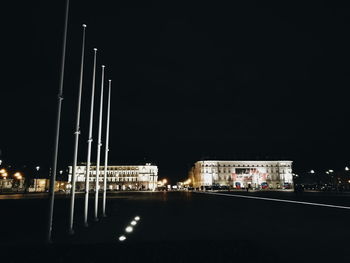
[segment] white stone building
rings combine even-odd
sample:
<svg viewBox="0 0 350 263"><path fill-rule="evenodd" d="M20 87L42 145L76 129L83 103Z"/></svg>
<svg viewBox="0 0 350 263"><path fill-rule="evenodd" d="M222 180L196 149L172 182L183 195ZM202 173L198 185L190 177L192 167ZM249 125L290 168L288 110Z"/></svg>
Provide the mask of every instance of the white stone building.
<svg viewBox="0 0 350 263"><path fill-rule="evenodd" d="M158 176L158 167L149 163L144 164L146 165L109 165L107 168L107 189L112 190L155 190L157 186ZM81 166L77 166L76 179L76 184L77 190L85 189L86 164L85 166L79 165ZM89 179L90 183L89 188L91 189L95 189L96 173L96 166L91 166L90 171L90 175ZM100 184L99 184L101 189L103 186L104 170L104 166L100 166L99 180ZM72 171L72 166L69 166L68 182L71 183Z"/></svg>
<svg viewBox="0 0 350 263"><path fill-rule="evenodd" d="M193 186L196 188L205 186L220 185L224 185L236 188L245 188L249 186L260 189L266 187L274 189L285 188L293 188L292 161L215 161L207 160L196 162L193 168Z"/></svg>

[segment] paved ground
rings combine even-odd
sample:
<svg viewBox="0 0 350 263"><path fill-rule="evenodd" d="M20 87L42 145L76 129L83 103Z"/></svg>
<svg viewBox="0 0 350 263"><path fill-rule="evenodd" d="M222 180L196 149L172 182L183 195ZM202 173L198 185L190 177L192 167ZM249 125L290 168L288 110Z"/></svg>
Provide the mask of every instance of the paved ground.
<svg viewBox="0 0 350 263"><path fill-rule="evenodd" d="M87 229L82 226L83 199L79 194L76 203L76 235L67 236L68 214L68 199L63 195L57 197L56 202L54 228L54 245L48 246L43 245L47 204L46 195L32 195L26 198L12 195L12 200L0 199L0 206L3 212L0 218L0 245L5 248L10 259L17 262L30 259L37 261L44 261L53 256L53 262L96 262L107 259L122 262L190 262L199 260L203 262L307 262L326 261L350 262L347 250L350 238L350 209L315 206L297 203L276 202L272 200L250 199L233 195L289 200L337 205L350 207L350 194L342 193L308 193L296 194L292 192L227 192L225 196L212 193L180 192L157 192L153 193L126 193L110 194L108 200L108 217L91 224ZM118 241L118 237L126 232L124 230L134 216L140 216L141 219L132 233L126 235L127 239L122 243Z"/></svg>

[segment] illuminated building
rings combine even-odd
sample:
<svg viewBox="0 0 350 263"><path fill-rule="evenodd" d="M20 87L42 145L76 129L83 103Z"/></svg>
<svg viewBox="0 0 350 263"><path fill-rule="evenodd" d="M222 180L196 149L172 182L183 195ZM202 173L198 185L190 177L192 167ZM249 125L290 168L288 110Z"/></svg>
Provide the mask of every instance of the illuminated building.
<svg viewBox="0 0 350 263"><path fill-rule="evenodd" d="M155 190L157 186L158 174L158 167L149 163L144 164L146 165L109 165L107 168L107 189L112 190ZM79 165L81 166L77 166L76 177L76 184L77 190L81 190L85 188L86 166ZM95 189L96 171L96 166L91 166L90 171L90 189ZM100 166L100 172L99 176L100 186L100 190L103 186L104 170L104 166ZM69 166L68 182L71 182L72 170L72 166Z"/></svg>
<svg viewBox="0 0 350 263"><path fill-rule="evenodd" d="M235 188L241 188L250 187L259 189L264 188L270 188L274 189L283 188L293 188L292 161L217 161L205 160L205 161L197 161L192 169L193 186L196 188L215 185L220 186L226 185Z"/></svg>

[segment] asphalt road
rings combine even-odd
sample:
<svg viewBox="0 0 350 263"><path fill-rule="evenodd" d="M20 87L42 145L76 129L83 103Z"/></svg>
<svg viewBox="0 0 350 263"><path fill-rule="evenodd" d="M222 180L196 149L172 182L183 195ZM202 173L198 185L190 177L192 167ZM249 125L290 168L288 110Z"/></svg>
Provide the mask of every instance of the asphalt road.
<svg viewBox="0 0 350 263"><path fill-rule="evenodd" d="M21 262L30 260L44 261L51 256L52 262L98 262L102 260L109 260L121 262L191 262L195 261L208 262L319 262L327 261L350 262L350 257L347 251L350 238L350 209L350 193L308 193L296 194L292 192L226 192L224 196L215 193L187 192L150 192L145 193L125 193L109 194L107 202L108 218L103 218L98 222L91 222L88 228L82 226L83 199L80 194L76 200L75 235L71 236L67 235L69 199L63 195L56 197L53 231L54 244L44 245L47 208L47 200L44 195L19 196L8 199L0 198L1 216L0 244L12 261ZM131 234L125 234L125 228L136 215L141 218ZM256 197L307 202L312 204L283 202L263 199L252 199ZM340 208L316 206L311 203L338 205L346 208ZM125 235L126 239L123 243L117 239L121 235Z"/></svg>

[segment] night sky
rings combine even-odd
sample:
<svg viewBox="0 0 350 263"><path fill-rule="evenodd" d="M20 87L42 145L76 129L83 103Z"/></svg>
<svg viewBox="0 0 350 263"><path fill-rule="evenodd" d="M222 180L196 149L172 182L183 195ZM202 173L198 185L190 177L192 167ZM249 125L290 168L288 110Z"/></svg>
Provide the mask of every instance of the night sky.
<svg viewBox="0 0 350 263"><path fill-rule="evenodd" d="M173 182L186 177L188 168L196 161L202 159L293 159L296 171L311 169L340 169L350 162L349 118L350 114L348 92L350 85L350 10L345 8L331 9L321 2L311 5L299 5L292 1L288 4L284 1L262 5L259 1L231 1L230 5L223 5L216 2L122 1L71 1L70 6L59 159L59 168L72 163L74 131L80 64L82 23L87 23L79 162L86 162L86 155L92 76L93 48L98 47L93 156L92 161L96 160L97 129L100 91L101 65L106 64L106 79L112 79L112 104L110 138L110 164L127 164L150 162L159 165L159 176L170 178ZM6 55L11 58L9 79L1 88L1 158L8 163L51 166L52 160L64 18L64 1L32 1L23 5L19 3L15 14L7 20L7 44L13 47Z"/></svg>

